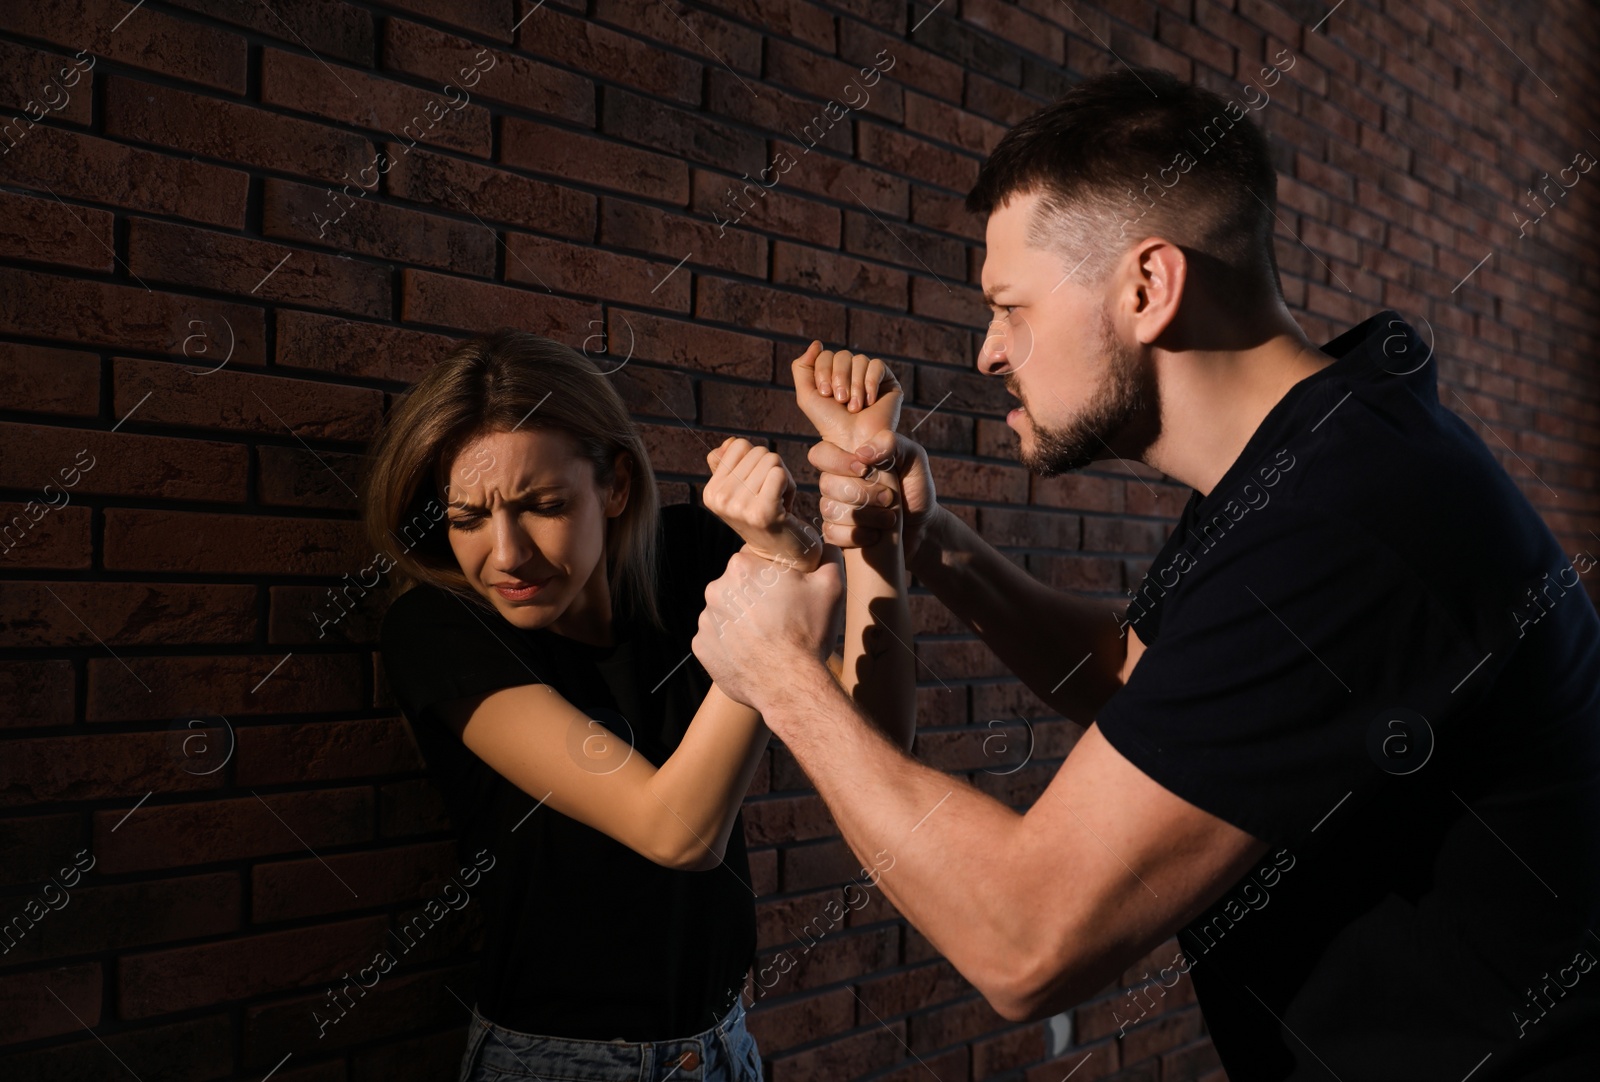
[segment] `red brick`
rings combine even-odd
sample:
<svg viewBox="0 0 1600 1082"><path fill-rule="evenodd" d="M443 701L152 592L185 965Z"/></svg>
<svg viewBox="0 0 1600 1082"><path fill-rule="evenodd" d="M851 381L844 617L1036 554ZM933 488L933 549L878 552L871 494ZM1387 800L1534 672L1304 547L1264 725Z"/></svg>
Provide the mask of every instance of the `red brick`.
<svg viewBox="0 0 1600 1082"><path fill-rule="evenodd" d="M864 206L881 215L904 220L909 215L909 181L866 164L835 157L820 151L806 152L804 145L771 139L769 161L776 159L781 149L797 161L782 177L783 185L844 202L851 208ZM729 169L729 164L715 163Z"/></svg>
<svg viewBox="0 0 1600 1082"><path fill-rule="evenodd" d="M496 235L481 225L423 213L384 202L357 186L343 185L339 190L315 188L269 178L264 183L263 232L267 235L354 252L400 262L421 264L484 277L493 276L496 258Z"/></svg>
<svg viewBox="0 0 1600 1082"><path fill-rule="evenodd" d="M364 552L359 523L324 519L297 519L272 516L113 508L105 511L104 561L107 569L200 573L334 575L364 567L371 557Z"/></svg>
<svg viewBox="0 0 1600 1082"><path fill-rule="evenodd" d="M149 142L206 157L335 182L354 174L373 160L373 146L363 138L305 120L264 112L241 103L235 103L117 76L106 77L104 125L107 135Z"/></svg>
<svg viewBox="0 0 1600 1082"><path fill-rule="evenodd" d="M235 783L246 787L344 779L423 770L423 761L405 723L397 718L273 726L251 726L239 732Z"/></svg>
<svg viewBox="0 0 1600 1082"><path fill-rule="evenodd" d="M312 857L256 864L251 873L251 915L256 924L338 913L353 909L415 901L432 897L457 870L454 842L443 841L337 855L321 860Z"/></svg>
<svg viewBox="0 0 1600 1082"><path fill-rule="evenodd" d="M1003 4L995 0L968 0L961 9L961 18L1014 44L1043 56L1058 66L1065 63L1064 35L1060 29L1020 10L1016 6Z"/></svg>
<svg viewBox="0 0 1600 1082"><path fill-rule="evenodd" d="M1118 1069L1118 1049L1114 1042L1108 1041L1091 1047L1071 1050L1056 1058L1029 1069L1025 1076L1025 1082L1059 1082L1068 1076L1075 1082L1092 1082L1109 1077Z"/></svg>
<svg viewBox="0 0 1600 1082"><path fill-rule="evenodd" d="M599 128L606 134L695 162L755 175L772 160L765 155L765 142L760 136L710 118L698 111L668 107L658 101L624 91L607 88Z"/></svg>
<svg viewBox="0 0 1600 1082"><path fill-rule="evenodd" d="M653 469L660 473L683 473L707 477L710 471L705 457L720 441L692 427L685 421L673 424L639 424L638 427Z"/></svg>
<svg viewBox="0 0 1600 1082"><path fill-rule="evenodd" d="M95 1036L49 1046L24 1053L9 1053L6 1061L8 1082L54 1082L67 1078L97 1079L103 1077L113 1054L124 1063L160 1063L164 1076L174 1078L219 1078L231 1073L233 1063L229 1018L221 1013L164 1026L143 1027L118 1033L97 1032ZM326 1082L330 1080L295 1077L291 1082ZM273 1081L280 1082L282 1071Z"/></svg>
<svg viewBox="0 0 1600 1082"><path fill-rule="evenodd" d="M496 0L392 0L388 6L421 15L433 20L470 30L503 42L510 42L514 8Z"/></svg>
<svg viewBox="0 0 1600 1082"><path fill-rule="evenodd" d="M267 506L315 507L352 511L359 510L358 493L362 455L313 450L297 446L261 446L256 449L258 502Z"/></svg>
<svg viewBox="0 0 1600 1082"><path fill-rule="evenodd" d="M28 126L28 121L38 117L87 125L92 119L93 70L84 67L89 61L87 55L81 60L65 52L46 51L7 41L0 43L0 108L11 114L0 121L30 135L40 129ZM0 14L0 18L11 16L10 11ZM19 133L8 138L23 138Z"/></svg>
<svg viewBox="0 0 1600 1082"><path fill-rule="evenodd" d="M332 440L365 441L375 433L383 415L381 391L303 380L222 370L209 373L193 366L118 357L113 359L114 411L120 418L132 411L141 424L166 424Z"/></svg>
<svg viewBox="0 0 1600 1082"><path fill-rule="evenodd" d="M593 127L595 89L591 80L530 58L476 44L468 40L397 18L385 19L383 35L383 68L406 72L440 84L454 84L470 92L477 100L490 100Z"/></svg>
<svg viewBox="0 0 1600 1082"><path fill-rule="evenodd" d="M500 327L511 327L555 338L583 340L576 332L600 314L598 307L588 303L554 296L542 290L514 288L407 268L402 273L402 318L407 322L459 328L474 334L483 334Z"/></svg>
<svg viewBox="0 0 1600 1082"><path fill-rule="evenodd" d="M860 204L854 200L844 215L844 250L902 266L914 274L931 274L951 285L960 284L966 276L966 250L964 245L955 239L914 228L885 218L881 211L874 213L854 211Z"/></svg>
<svg viewBox="0 0 1600 1082"><path fill-rule="evenodd" d="M942 282L917 274L910 281L910 309L917 314L959 325L985 336L989 333L989 309L985 308L981 290L974 290L956 282Z"/></svg>
<svg viewBox="0 0 1600 1082"><path fill-rule="evenodd" d="M1004 126L966 112L949 104L921 94L911 93L906 96L906 129L950 143L972 153L986 155L991 152L1005 132ZM938 195L919 187L912 192L914 200L918 194Z"/></svg>
<svg viewBox="0 0 1600 1082"><path fill-rule="evenodd" d="M329 58L335 58L371 66L374 50L373 15L342 0L276 0L270 5L242 5L230 0L169 0L172 6L199 12L219 21L248 28L266 37L290 43Z"/></svg>
<svg viewBox="0 0 1600 1082"><path fill-rule="evenodd" d="M368 786L214 800L163 803L159 794L133 810L113 809L93 813L93 852L97 858L96 871L105 875L281 854L300 854L309 846L319 855L334 847L367 841L371 839L372 791Z"/></svg>
<svg viewBox="0 0 1600 1082"><path fill-rule="evenodd" d="M968 112L1008 126L1019 123L1037 110L1040 104L1036 98L1018 91L1011 85L970 73L967 77L967 90L963 104ZM1072 58L1072 54L1082 47L1079 39L1068 37L1069 58L1068 69L1084 70L1092 64L1094 73L1105 69L1104 62L1110 59L1098 45L1089 50L1090 58L1086 61Z"/></svg>
<svg viewBox="0 0 1600 1082"><path fill-rule="evenodd" d="M770 380L773 371L772 342L758 337L690 322L673 320L610 306L606 330L611 353L664 364L693 371L753 380Z"/></svg>
<svg viewBox="0 0 1600 1082"><path fill-rule="evenodd" d="M99 962L94 962L0 975L0 1046L75 1032L85 1026L94 1027L100 1023L103 974Z"/></svg>
<svg viewBox="0 0 1600 1082"><path fill-rule="evenodd" d="M0 583L0 647L82 646L128 644L248 643L254 639L256 586L192 584L47 582L29 580Z"/></svg>
<svg viewBox="0 0 1600 1082"><path fill-rule="evenodd" d="M633 87L654 97L692 105L700 104L702 65L665 49L640 49L638 41L583 17L581 13L567 14L552 7L538 11L519 31L522 47L570 68ZM531 21L538 20L537 31Z"/></svg>
<svg viewBox="0 0 1600 1082"><path fill-rule="evenodd" d="M335 69L313 58L268 48L263 51L260 94L262 102L368 130L407 142L414 140L461 151L479 157L488 157L491 143L490 115L484 107L470 103L470 92L461 87L429 89L408 86L352 68Z"/></svg>
<svg viewBox="0 0 1600 1082"><path fill-rule="evenodd" d="M759 97L753 97L748 82L719 67L714 67L707 73L707 93L704 109L708 114L733 120L745 126L768 132L788 132L795 139L803 138L808 145L848 156L854 151L853 125L845 102L835 102L830 113L825 103L772 87L770 74ZM768 161L765 175L754 172L745 174L755 183L775 184L786 165L781 161ZM868 92L842 79L856 105L869 104ZM816 60L815 54L800 54Z"/></svg>
<svg viewBox="0 0 1600 1082"><path fill-rule="evenodd" d="M811 795L802 797L772 797L745 803L743 812L747 837L751 845L772 844L786 840L796 841L835 836L839 833L831 815L819 796Z"/></svg>
<svg viewBox="0 0 1600 1082"><path fill-rule="evenodd" d="M89 736L36 737L12 740L0 767L0 806L15 807L58 802L140 797L158 786L164 792L187 792L219 789L225 783L222 774L197 765L184 755L182 729L172 733L152 732ZM190 751L201 747L197 742L189 744Z"/></svg>
<svg viewBox="0 0 1600 1082"><path fill-rule="evenodd" d="M855 999L848 987L775 1004L759 997L748 1003L747 1026L757 1041L761 1055L768 1060L790 1048L812 1042L820 1035L846 1032L854 1027ZM761 989L751 980L751 996L758 994ZM765 978L771 984L772 974Z"/></svg>
<svg viewBox="0 0 1600 1082"><path fill-rule="evenodd" d="M506 236L506 281L569 293L583 294L592 291L595 281L605 281L609 300L688 313L691 273L672 262L656 262L618 254L590 246L579 246L523 233L513 233Z"/></svg>
<svg viewBox="0 0 1600 1082"><path fill-rule="evenodd" d="M129 8L116 0L56 0L50 3L8 5L0 10L0 30L50 41L112 62L241 95L245 92L246 42L238 35L152 10L139 19L124 19Z"/></svg>
<svg viewBox="0 0 1600 1082"><path fill-rule="evenodd" d="M326 315L290 310L277 310L275 317L277 349L275 359L277 366L316 370L338 375L406 383L412 383L447 355L459 341L459 336L430 333L411 329L356 322Z"/></svg>
<svg viewBox="0 0 1600 1082"><path fill-rule="evenodd" d="M832 16L828 11L804 0L718 0L717 7L746 23L761 27L770 33L787 36L816 47L826 54L835 52L836 38Z"/></svg>
<svg viewBox="0 0 1600 1082"><path fill-rule="evenodd" d="M14 343L0 343L0 376L8 390L8 408L22 411L94 417L99 411L100 360L93 354Z"/></svg>
<svg viewBox="0 0 1600 1082"><path fill-rule="evenodd" d="M861 303L904 310L907 302L908 276L901 271L867 263L833 252L781 242L774 242L772 282L815 293L821 293L848 299Z"/></svg>
<svg viewBox="0 0 1600 1082"><path fill-rule="evenodd" d="M13 567L80 570L90 567L92 553L90 530L92 512L86 508L68 506L55 508L41 498L24 503L0 503L0 560Z"/></svg>
<svg viewBox="0 0 1600 1082"><path fill-rule="evenodd" d="M242 909L240 879L234 871L145 882L96 887L60 885L69 898L57 915L36 923L6 956L8 963L20 963L230 933L239 929Z"/></svg>
<svg viewBox="0 0 1600 1082"><path fill-rule="evenodd" d="M701 422L706 425L748 431L791 433L815 440L815 430L798 407L792 390L757 388L734 384L705 382L701 384Z"/></svg>
<svg viewBox="0 0 1600 1082"><path fill-rule="evenodd" d="M240 171L123 145L87 134L39 126L6 155L8 184L53 191L57 196L116 205L125 209L149 211L220 226L241 227L244 221L248 176Z"/></svg>
<svg viewBox="0 0 1600 1082"><path fill-rule="evenodd" d="M908 1044L913 1052L921 1053L969 1040L985 1032L1003 1027L1007 1024L980 995L973 998L932 1010L920 1011L907 1020ZM978 1077L988 1077L987 1072Z"/></svg>
<svg viewBox="0 0 1600 1082"><path fill-rule="evenodd" d="M118 1012L122 1018L140 1018L232 1001L264 993L340 982L343 970L367 963L383 945L388 918L376 916L362 919L124 957L119 963Z"/></svg>
<svg viewBox="0 0 1600 1082"><path fill-rule="evenodd" d="M964 199L947 192L942 192L918 186L911 191L911 222L938 231L955 234L982 244L985 235L984 224L978 217L965 209Z"/></svg>
<svg viewBox="0 0 1600 1082"><path fill-rule="evenodd" d="M665 211L657 207L608 197L600 199L600 244L611 251L634 248L678 260L688 253L687 267L705 266L758 278L766 276L766 239L742 230L719 229L708 222Z"/></svg>
<svg viewBox="0 0 1600 1082"><path fill-rule="evenodd" d="M479 164L388 144L385 149L392 166L387 175L389 193L402 199L436 205L455 213L469 214L481 224L491 221L509 222L521 226L536 221L545 232L587 240L594 234L595 196Z"/></svg>
<svg viewBox="0 0 1600 1082"><path fill-rule="evenodd" d="M1119 513L1124 509L1124 482L1113 478L1081 472L1076 472L1049 478L1035 476L1031 478L1032 488L1031 502L1046 506L1088 511Z"/></svg>
<svg viewBox="0 0 1600 1082"><path fill-rule="evenodd" d="M688 168L682 160L568 129L508 116L501 121L500 162L513 167L599 187L618 190L679 206L688 202Z"/></svg>
<svg viewBox="0 0 1600 1082"><path fill-rule="evenodd" d="M944 1003L955 998L972 994L973 986L947 961L941 960L884 975L865 974L859 981L860 1013L862 1022L870 1022L874 1016L888 1018Z"/></svg>
<svg viewBox="0 0 1600 1082"><path fill-rule="evenodd" d="M717 248L739 241L764 242L756 230L781 234L826 248L837 247L841 236L840 213L838 209L780 184L770 189L763 187L758 180L727 176L701 169L694 169L691 210L710 219L714 226L709 226ZM757 274L764 274L765 260ZM709 256L696 256L710 262Z"/></svg>
<svg viewBox="0 0 1600 1082"><path fill-rule="evenodd" d="M130 272L145 280L214 289L236 294L382 318L390 316L390 272L383 266L320 253L308 252L244 237L141 219L131 223L128 243Z"/></svg>
<svg viewBox="0 0 1600 1082"><path fill-rule="evenodd" d="M973 354L973 336L966 332L920 320L850 308L850 348L866 354L960 363ZM917 404L932 409L944 395L943 389L929 398L923 388L933 378L927 375L933 368L917 371ZM901 384L906 384L910 374L910 364L898 371ZM953 396L942 408L958 408L957 397ZM939 368L939 373L946 373L947 368Z"/></svg>
<svg viewBox="0 0 1600 1082"><path fill-rule="evenodd" d="M670 45L677 51L697 55L717 65L725 64L732 70L753 75L760 71L763 36L759 31L701 10L695 10L693 24L661 5L640 6L627 0L597 0L593 10L594 18ZM534 26L531 22L525 25L531 35Z"/></svg>
<svg viewBox="0 0 1600 1082"><path fill-rule="evenodd" d="M11 333L85 344L110 345L122 350L137 350L175 356L205 344L194 338L203 323L213 329L218 343L222 340L224 319L232 328L234 362L241 365L263 364L264 322L261 309L222 301L155 292L142 287L89 281L0 267L0 321Z"/></svg>
<svg viewBox="0 0 1600 1082"><path fill-rule="evenodd" d="M698 284L695 315L700 319L799 337L819 338L827 342L838 342L845 338L845 308L837 303L803 294L701 275Z"/></svg>
<svg viewBox="0 0 1600 1082"><path fill-rule="evenodd" d="M946 59L906 40L898 27L892 28L895 32L892 36L857 24L850 28L851 32L840 36L839 55L845 60L860 67L893 61L893 65L883 68L886 77L904 86L958 102L962 96L964 70L961 64Z"/></svg>
<svg viewBox="0 0 1600 1082"><path fill-rule="evenodd" d="M771 1082L803 1082L810 1079L856 1078L896 1062L903 1056L905 1023L898 1021L884 1025L873 1024L859 1031L805 1051L773 1058L766 1076ZM752 1024L751 1029L760 1041L759 1033Z"/></svg>
<svg viewBox="0 0 1600 1082"><path fill-rule="evenodd" d="M243 500L245 488L246 452L240 445L139 434L0 422L0 485L40 490L39 499L65 506L83 494L139 495L171 499L208 500ZM48 493L41 486L54 486Z"/></svg>
<svg viewBox="0 0 1600 1082"><path fill-rule="evenodd" d="M61 660L0 662L0 701L7 703L7 709L0 712L0 727L64 726L72 723L76 696L74 668L72 662ZM0 856L6 855L0 846Z"/></svg>
<svg viewBox="0 0 1600 1082"><path fill-rule="evenodd" d="M648 415L659 417L688 419L695 415L694 387L687 374L630 362L623 367L610 372L611 379L632 416ZM592 343L589 353L603 369L610 369L622 362L596 352ZM663 490L664 505L667 498Z"/></svg>
<svg viewBox="0 0 1600 1082"><path fill-rule="evenodd" d="M140 657L132 659L92 658L88 663L87 721L107 721L167 718L189 714L221 716L350 710L365 704L361 658L353 654L256 654L216 656Z"/></svg>
<svg viewBox="0 0 1600 1082"><path fill-rule="evenodd" d="M885 77L880 66L874 73L872 65L852 65L779 40L771 40L766 48L766 81L798 90L816 100L808 105L801 123L793 125L797 132L814 117L818 122L813 132L827 126L834 114L844 109L847 117L857 112L875 115L898 124L904 116L903 90L893 76ZM831 113L823 112L830 102L836 105ZM861 75L862 66L868 69L868 75ZM847 134L850 125L841 123ZM850 154L848 142L843 152ZM782 128L769 127L775 132Z"/></svg>

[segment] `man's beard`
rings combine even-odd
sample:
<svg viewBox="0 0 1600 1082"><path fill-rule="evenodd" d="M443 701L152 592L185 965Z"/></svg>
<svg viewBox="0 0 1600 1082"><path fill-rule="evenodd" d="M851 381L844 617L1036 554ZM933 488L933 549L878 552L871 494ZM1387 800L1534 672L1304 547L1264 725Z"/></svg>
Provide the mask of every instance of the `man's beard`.
<svg viewBox="0 0 1600 1082"><path fill-rule="evenodd" d="M1103 305L1099 308L1101 331L1101 352L1110 362L1105 380L1079 415L1063 427L1048 427L1041 424L1025 401L1023 406L1033 433L1033 446L1020 452L1020 463L1035 473L1047 477L1084 468L1097 459L1112 455L1109 444L1146 407L1137 352L1117 338L1109 314ZM1013 376L1007 379L1008 390L1021 399Z"/></svg>

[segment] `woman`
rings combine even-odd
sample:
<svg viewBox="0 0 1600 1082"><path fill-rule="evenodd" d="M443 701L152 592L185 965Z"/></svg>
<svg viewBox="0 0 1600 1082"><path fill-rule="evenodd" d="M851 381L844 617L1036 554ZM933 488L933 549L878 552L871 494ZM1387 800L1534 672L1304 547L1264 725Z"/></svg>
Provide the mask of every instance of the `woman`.
<svg viewBox="0 0 1600 1082"><path fill-rule="evenodd" d="M365 499L366 529L405 587L386 614L379 639L385 673L460 833L459 849L480 868L486 944L460 1078L760 1080L760 1059L739 997L755 952L754 900L739 808L769 737L757 714L716 689L689 650L706 589L741 543L798 574L818 566L821 538L793 513L794 484L777 454L733 437L711 452L704 501L726 524L689 505L661 508L645 448L610 380L575 350L529 333L505 331L461 345L398 403L372 449ZM910 656L873 660L877 638L910 640L900 573L856 551L845 558L857 577L846 609L844 654L830 659L865 709L910 743ZM876 359L821 353L816 342L795 365L825 369L860 392L858 401L823 399L813 379L798 390L802 406L845 442L894 425L901 392Z"/></svg>

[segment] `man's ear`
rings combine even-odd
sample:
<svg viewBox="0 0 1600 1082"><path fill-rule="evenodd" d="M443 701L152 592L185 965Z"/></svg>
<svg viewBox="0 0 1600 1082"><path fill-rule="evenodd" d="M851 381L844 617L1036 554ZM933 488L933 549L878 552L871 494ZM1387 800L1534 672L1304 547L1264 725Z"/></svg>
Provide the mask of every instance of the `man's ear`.
<svg viewBox="0 0 1600 1082"><path fill-rule="evenodd" d="M630 496L633 466L632 456L626 452L618 452L614 462L613 481L607 497L606 514L607 518L614 518L620 515L626 507Z"/></svg>

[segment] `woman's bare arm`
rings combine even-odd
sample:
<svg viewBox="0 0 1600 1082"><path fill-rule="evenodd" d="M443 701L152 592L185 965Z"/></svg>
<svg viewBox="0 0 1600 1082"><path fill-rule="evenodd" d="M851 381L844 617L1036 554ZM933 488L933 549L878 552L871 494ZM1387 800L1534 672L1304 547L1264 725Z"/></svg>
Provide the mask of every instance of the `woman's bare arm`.
<svg viewBox="0 0 1600 1082"><path fill-rule="evenodd" d="M529 683L443 704L439 712L455 727L465 745L510 782L548 806L603 833L660 865L697 871L719 865L736 816L770 735L754 710L727 697L713 685L675 751L657 768L622 737L586 715L549 685Z"/></svg>
<svg viewBox="0 0 1600 1082"><path fill-rule="evenodd" d="M888 528L873 543L844 550L846 585L844 646L836 674L841 685L865 716L898 746L910 751L915 733L915 659L900 529ZM845 351L825 352L816 341L791 367L798 403L823 439L855 447L855 437L897 427L902 393L896 377L881 360ZM875 491L872 496L898 515L901 504L898 475L886 468L877 479L890 495ZM824 499L820 505L824 519L830 518L834 501Z"/></svg>

